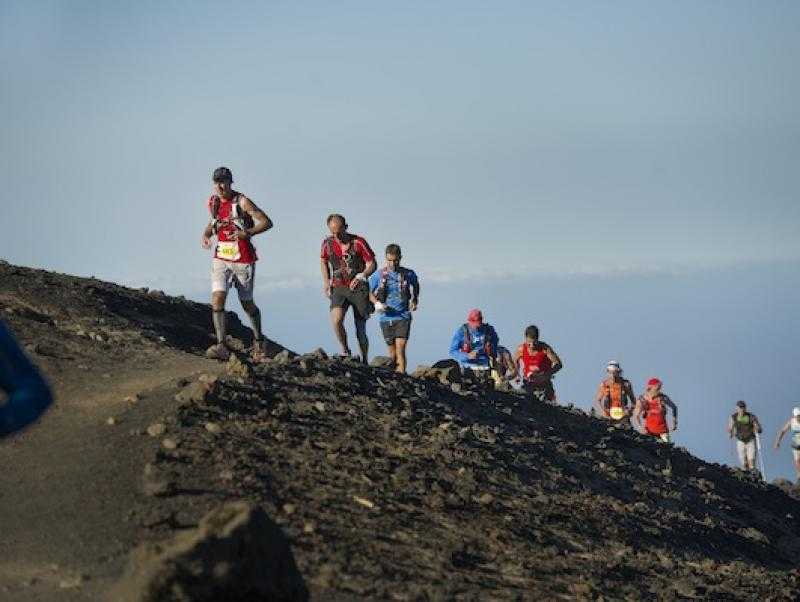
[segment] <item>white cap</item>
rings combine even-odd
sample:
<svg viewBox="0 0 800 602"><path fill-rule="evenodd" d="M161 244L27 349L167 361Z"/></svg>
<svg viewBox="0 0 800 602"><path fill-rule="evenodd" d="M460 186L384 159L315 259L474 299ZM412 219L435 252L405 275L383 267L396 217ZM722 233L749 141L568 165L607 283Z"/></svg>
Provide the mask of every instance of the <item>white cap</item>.
<svg viewBox="0 0 800 602"><path fill-rule="evenodd" d="M607 366L607 370L612 371L621 371L621 369L618 361L614 360L612 360L608 362Z"/></svg>
<svg viewBox="0 0 800 602"><path fill-rule="evenodd" d="M800 416L800 407L797 407L793 408L793 416L796 417Z"/></svg>

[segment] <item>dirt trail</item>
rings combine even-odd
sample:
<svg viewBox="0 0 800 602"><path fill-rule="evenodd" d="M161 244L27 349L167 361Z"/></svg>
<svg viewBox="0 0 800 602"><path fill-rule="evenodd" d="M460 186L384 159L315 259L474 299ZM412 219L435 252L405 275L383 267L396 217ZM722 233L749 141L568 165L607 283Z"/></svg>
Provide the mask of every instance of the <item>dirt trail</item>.
<svg viewBox="0 0 800 602"><path fill-rule="evenodd" d="M0 541L0 588L4 600L96 600L119 574L127 552L135 541L136 526L131 520L130 509L139 492L143 449L148 443L146 436L131 435L131 431L142 430L173 402L177 374L192 377L201 372L216 373L219 363L181 352L165 351L158 355L158 366L119 369L112 378L83 382L68 382L57 394L56 405L37 426L19 436L0 443L4 469L0 474L0 502L3 536ZM137 394L142 398L133 403L124 399ZM111 416L117 421L113 426L106 423Z"/></svg>

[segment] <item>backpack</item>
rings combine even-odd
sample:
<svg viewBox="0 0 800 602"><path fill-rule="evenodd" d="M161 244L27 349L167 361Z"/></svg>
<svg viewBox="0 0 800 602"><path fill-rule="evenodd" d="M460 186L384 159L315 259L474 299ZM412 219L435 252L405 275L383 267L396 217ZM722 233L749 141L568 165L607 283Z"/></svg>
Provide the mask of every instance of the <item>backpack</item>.
<svg viewBox="0 0 800 602"><path fill-rule="evenodd" d="M351 234L351 239L347 252L342 251L342 255L338 258L334 251L334 237L330 236L326 238L325 243L327 248L328 260L331 272L331 276L334 280L349 281L352 274L360 273L365 269L366 265L363 259L358 253L356 249L356 243L362 238L357 235ZM338 268L336 263L338 260Z"/></svg>
<svg viewBox="0 0 800 602"><path fill-rule="evenodd" d="M211 221L212 233L216 235L220 228L224 227L232 223L237 229L242 230L253 227L254 223L252 217L246 212L240 210L240 204L241 194L237 193L236 197L231 202L232 204L230 216L225 219L219 219L218 215L220 207L222 201L219 196L214 195L208 199L208 208L211 215Z"/></svg>
<svg viewBox="0 0 800 602"><path fill-rule="evenodd" d="M488 357L492 358L494 355L491 343L489 340L489 336L494 330L490 324L484 324L485 331L484 338L484 351ZM462 346L462 351L469 354L472 350L471 336L468 324L462 324L464 342Z"/></svg>
<svg viewBox="0 0 800 602"><path fill-rule="evenodd" d="M732 419L737 439L745 443L751 441L755 435L755 417L748 412L745 412L744 416L747 420L745 423L739 420L738 412L732 415Z"/></svg>
<svg viewBox="0 0 800 602"><path fill-rule="evenodd" d="M388 276L389 272L387 268L384 268L381 273L380 283L374 294L377 299L382 303L386 303L388 296ZM410 288L406 276L408 270L400 266L397 271L399 276L399 285L401 298L404 303L408 302L410 299Z"/></svg>

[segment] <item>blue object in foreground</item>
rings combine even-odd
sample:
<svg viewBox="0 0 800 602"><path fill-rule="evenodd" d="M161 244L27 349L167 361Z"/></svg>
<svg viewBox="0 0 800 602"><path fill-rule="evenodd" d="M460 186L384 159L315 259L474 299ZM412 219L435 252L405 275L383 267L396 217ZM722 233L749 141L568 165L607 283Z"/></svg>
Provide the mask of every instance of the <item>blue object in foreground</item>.
<svg viewBox="0 0 800 602"><path fill-rule="evenodd" d="M6 403L0 407L0 438L23 429L37 420L52 403L52 395L48 386L36 368L25 355L4 323L0 320L0 388L8 397Z"/></svg>

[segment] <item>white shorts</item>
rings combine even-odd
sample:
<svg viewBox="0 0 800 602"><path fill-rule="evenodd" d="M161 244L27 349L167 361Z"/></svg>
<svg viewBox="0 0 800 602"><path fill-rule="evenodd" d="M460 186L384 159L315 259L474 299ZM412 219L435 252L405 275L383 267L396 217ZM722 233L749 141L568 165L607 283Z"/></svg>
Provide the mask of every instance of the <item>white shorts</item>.
<svg viewBox="0 0 800 602"><path fill-rule="evenodd" d="M737 439L736 442L736 448L740 463L742 466L746 465L755 466L756 452L756 442L754 438L748 442L743 442Z"/></svg>
<svg viewBox="0 0 800 602"><path fill-rule="evenodd" d="M255 263L250 264L226 261L217 258L213 258L212 263L212 293L219 292L228 292L232 285L236 287L240 301L251 301L253 297L255 273Z"/></svg>

